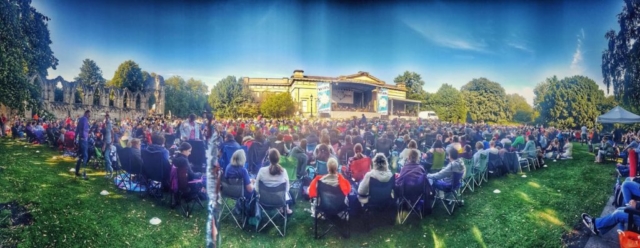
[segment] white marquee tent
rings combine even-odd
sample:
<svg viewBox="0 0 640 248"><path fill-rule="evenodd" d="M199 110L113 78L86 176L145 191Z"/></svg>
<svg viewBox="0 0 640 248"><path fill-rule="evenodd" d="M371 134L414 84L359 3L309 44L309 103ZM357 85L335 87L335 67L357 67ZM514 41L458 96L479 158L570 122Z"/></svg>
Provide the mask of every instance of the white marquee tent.
<svg viewBox="0 0 640 248"><path fill-rule="evenodd" d="M640 116L639 116L624 109L617 105L615 108L597 118L597 123L616 123L627 124L640 123Z"/></svg>

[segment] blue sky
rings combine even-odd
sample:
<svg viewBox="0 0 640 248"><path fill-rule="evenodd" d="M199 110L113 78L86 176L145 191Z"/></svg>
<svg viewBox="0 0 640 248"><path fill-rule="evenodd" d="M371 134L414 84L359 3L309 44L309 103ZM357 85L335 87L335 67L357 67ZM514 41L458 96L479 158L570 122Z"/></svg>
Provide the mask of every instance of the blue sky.
<svg viewBox="0 0 640 248"><path fill-rule="evenodd" d="M397 75L407 70L418 72L426 82L425 90L435 92L443 82L459 87L474 78L485 77L502 84L508 93L519 93L532 102L534 85L553 75L562 77L580 74L592 78L602 86L601 53L606 48L605 31L619 28L616 16L622 9L622 0L584 1L545 1L541 3L526 3L522 1L454 1L366 2L310 1L303 3L288 1L207 1L33 0L33 6L52 19L49 23L53 50L60 63L57 70L49 70L49 79L60 75L69 81L77 76L83 59L91 58L102 68L105 79L111 79L119 64L128 59L136 61L143 70L160 74L167 78L173 75L202 80L211 86L228 75L256 77L289 77L295 69L303 69L307 75L336 76L366 71L390 84Z"/></svg>

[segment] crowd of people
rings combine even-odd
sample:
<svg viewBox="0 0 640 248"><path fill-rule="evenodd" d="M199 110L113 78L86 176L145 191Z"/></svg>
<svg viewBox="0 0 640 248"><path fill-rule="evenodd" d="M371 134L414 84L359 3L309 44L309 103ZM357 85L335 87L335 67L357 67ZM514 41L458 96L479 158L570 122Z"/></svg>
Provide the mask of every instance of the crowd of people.
<svg viewBox="0 0 640 248"><path fill-rule="evenodd" d="M345 120L326 119L322 120L271 120L262 118L217 120L207 113L200 117L193 114L186 119L143 118L120 120L111 119L108 112L97 116L86 110L84 115L76 119L46 120L37 119L26 121L15 117L12 121L1 115L2 135L27 138L28 142L48 144L63 151L68 147L77 155L76 176L87 179L81 168L97 153L104 154L106 178L114 177L114 163L118 163L116 152L120 147L130 147L136 160L142 163L141 150L159 154L177 168L180 175L189 181L204 177L204 185L184 185L194 193L207 192L201 196L208 199L210 212L207 233L208 246L212 246L218 230L214 220L218 207L220 194L219 184L220 178L240 178L245 186L245 195L250 196L259 193L261 187L274 187L284 183L288 189L293 185L286 169L294 170L295 178L303 185L302 192L310 198L317 196L318 182L338 188L355 207L367 205L371 179L387 184L393 177L396 188L426 180L433 189L451 187L456 173L466 173L465 160L472 163L471 169L481 168L480 156L512 152L535 159L546 168L545 160L572 159L573 141L589 144L602 143L601 147L606 148L609 139L616 139L621 144L637 147L636 136L631 133L615 133L611 136L599 134L596 129L560 130L552 127L534 126L508 126L483 124L457 124L432 121L394 119L390 120L356 118ZM188 141L202 142L206 150L206 164L202 166L189 163L192 147ZM295 158L296 165L286 168L282 165L281 157ZM585 223L599 224L608 222L595 220L585 215ZM292 214L293 208L281 208L282 213ZM240 212L245 207L237 204L236 208ZM290 203L293 197L287 193L287 199ZM326 171L319 167L326 164Z"/></svg>

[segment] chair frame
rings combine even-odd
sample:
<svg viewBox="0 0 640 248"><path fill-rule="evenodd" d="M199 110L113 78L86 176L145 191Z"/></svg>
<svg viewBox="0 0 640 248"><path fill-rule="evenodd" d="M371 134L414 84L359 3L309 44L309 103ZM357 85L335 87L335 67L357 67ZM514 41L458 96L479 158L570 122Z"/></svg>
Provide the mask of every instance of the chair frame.
<svg viewBox="0 0 640 248"><path fill-rule="evenodd" d="M410 215L414 213L419 216L421 220L424 216L423 211L418 211L417 207L420 201L426 201L426 195L425 187L426 189L427 178L423 176L422 182L420 186L421 192L416 195L416 200L408 199L404 193L408 188L403 184L399 189L397 201L397 218L399 224L404 224ZM409 210L406 216L402 217L402 210L401 212L403 206L408 206ZM418 188L418 186L414 186L414 190ZM415 193L414 191L410 193ZM424 211L425 206L423 206Z"/></svg>
<svg viewBox="0 0 640 248"><path fill-rule="evenodd" d="M244 213L245 210L244 207L247 201L246 197L244 194L245 189L244 188L245 186L242 178L228 178L222 177L222 186L220 195L221 195L222 206L218 216L218 222L227 217L231 216L236 224L240 229L244 228L246 224L247 217ZM239 201L242 207L241 211L240 216L236 217L233 210L234 210L235 206L227 204L229 199L233 200L235 204ZM230 185L237 186L238 182L240 185L240 192L230 192L225 189L225 184Z"/></svg>
<svg viewBox="0 0 640 248"><path fill-rule="evenodd" d="M395 177L391 176L390 181L383 183L374 178L370 178L369 187L370 191L368 197L369 195L368 203L364 204L363 208L365 217L364 218L364 224L368 231L372 230L371 229L370 220L373 218L372 214L374 211L386 213L388 209L396 210L398 209L393 207L396 203L396 201L391 194L394 190L395 184ZM378 185L381 187L385 186L385 184L390 184L390 190L389 195L388 202L380 204L376 204L371 202L376 202L375 196L373 201L372 198L373 195L370 190ZM391 218L390 224L393 225L395 224L395 217L398 213L394 213Z"/></svg>
<svg viewBox="0 0 640 248"><path fill-rule="evenodd" d="M517 152L515 153L519 156L518 161L521 174L523 171L523 169L521 168L526 167L530 173L532 165L529 161L529 157L527 153L525 152ZM536 169L534 165L534 169Z"/></svg>
<svg viewBox="0 0 640 248"><path fill-rule="evenodd" d="M278 233L285 238L288 218L288 216L286 213L287 203L286 205L286 191L289 189L286 189L286 183L283 183L275 187L267 187L262 181L258 181L259 185L259 191L256 192L256 199L258 203L258 207L261 212L267 217L267 222L261 228L259 223L256 227L256 231L259 232L263 230L267 225L271 224L275 227ZM282 191L285 192L282 196L282 202L285 204L279 205L271 205L261 202L261 195L264 193L260 193L260 190L264 192L266 188L275 189L283 188ZM274 222L277 217L283 217L284 223L282 229ZM272 211L276 213L270 215L267 211ZM279 211L279 207L283 209L283 212Z"/></svg>
<svg viewBox="0 0 640 248"><path fill-rule="evenodd" d="M482 182L488 182L488 162L489 158L488 154L481 154L480 157L480 167L474 174L477 176L474 179L476 186L481 186Z"/></svg>
<svg viewBox="0 0 640 248"><path fill-rule="evenodd" d="M472 192L474 192L475 181L474 180L475 174L473 171L473 160L471 159L463 159L464 164L466 173L462 180L463 186L461 190L460 189L460 193L464 193L465 190L468 189Z"/></svg>
<svg viewBox="0 0 640 248"><path fill-rule="evenodd" d="M464 200L462 199L462 195L460 191L462 186L464 175L458 175L460 178L458 182L458 185L452 184L450 189L446 190L436 189L438 188L433 187L435 192L435 199L432 203L432 207L434 207L437 200L441 201L445 209L449 215L452 215L457 205L464 206ZM438 192L444 192L444 197L440 197ZM462 174L464 173L459 173L455 172L454 174ZM451 208L450 208L446 205L451 205ZM450 195L452 197L446 197Z"/></svg>
<svg viewBox="0 0 640 248"><path fill-rule="evenodd" d="M318 181L318 185L317 188L318 192L318 196L315 201L314 226L314 236L317 240L323 237L334 227L337 227L331 218L332 217L336 216L342 219L346 218L347 230L346 238L350 238L350 218L349 214L350 208L348 204L346 204L339 209L334 213L326 213L329 212L322 208L322 198L321 196L325 190L329 190L334 191L333 194L343 194L339 187L333 187ZM321 213L329 223L329 227L320 235L318 235L318 226ZM344 196L341 203L345 203L347 196ZM341 212L336 212L341 210Z"/></svg>

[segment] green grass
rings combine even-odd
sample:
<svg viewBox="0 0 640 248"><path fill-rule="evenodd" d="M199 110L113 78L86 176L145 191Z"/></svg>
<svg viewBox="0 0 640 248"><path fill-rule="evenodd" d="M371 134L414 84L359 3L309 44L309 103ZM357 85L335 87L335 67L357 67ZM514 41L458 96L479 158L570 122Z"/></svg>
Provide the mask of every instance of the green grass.
<svg viewBox="0 0 640 248"><path fill-rule="evenodd" d="M563 245L561 237L580 221L579 213L588 212L598 216L611 192L614 179L612 165L596 165L584 146L575 144L574 160L568 161L548 162L550 167L526 173L527 178L516 175L492 179L474 192L464 192L465 206L456 210L452 217L440 205L436 205L433 214L422 220L412 217L403 225L388 226L375 223L378 218L374 218L374 229L366 233L359 218L352 221L352 234L349 240L334 232L320 240L313 239L313 219L302 209L310 207L308 203L298 203L288 226L286 238L279 237L272 228L260 233L238 230L230 219L223 220L221 230L224 247L484 247L558 247ZM45 147L27 145L2 138L0 147L0 202L16 200L21 204L28 205L34 216L34 223L29 226L0 230L0 246L17 243L21 247L203 247L206 213L199 208L190 219L183 218L177 211L155 201L118 191L102 177L102 172L90 170L90 181L76 180L69 171L74 161L51 158L60 155ZM152 217L158 217L163 221L158 227L147 224ZM113 193L105 198L98 193L105 189ZM493 189L500 189L502 193L494 194Z"/></svg>

